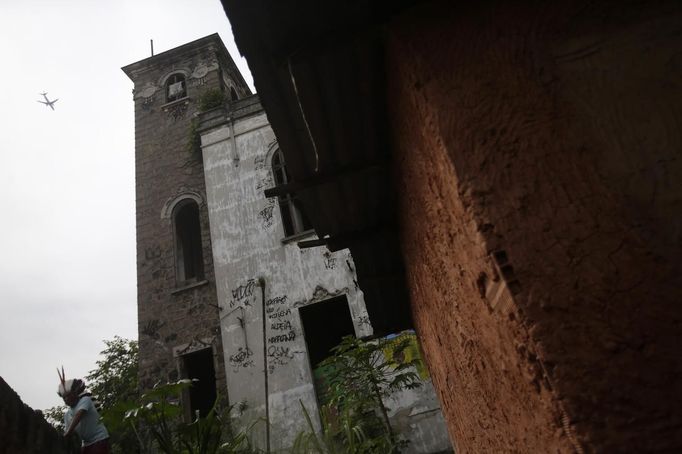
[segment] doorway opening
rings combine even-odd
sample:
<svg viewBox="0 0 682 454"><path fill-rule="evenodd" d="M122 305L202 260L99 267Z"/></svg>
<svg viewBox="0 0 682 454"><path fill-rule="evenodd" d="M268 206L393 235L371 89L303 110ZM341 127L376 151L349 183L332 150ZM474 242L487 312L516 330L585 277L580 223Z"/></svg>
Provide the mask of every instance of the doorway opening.
<svg viewBox="0 0 682 454"><path fill-rule="evenodd" d="M215 402L217 395L213 353L212 348L206 348L182 356L185 375L186 378L199 380L193 383L189 390L189 405L187 406L190 411L190 419L191 421L198 410L200 417L205 417L209 413Z"/></svg>
<svg viewBox="0 0 682 454"><path fill-rule="evenodd" d="M324 390L326 389L325 382L325 377L334 372L319 366L321 362L333 354L329 351L341 342L342 338L349 335L355 336L355 331L347 298L344 295L326 300L299 308L309 358L313 372L314 383L319 403L323 404L326 400Z"/></svg>

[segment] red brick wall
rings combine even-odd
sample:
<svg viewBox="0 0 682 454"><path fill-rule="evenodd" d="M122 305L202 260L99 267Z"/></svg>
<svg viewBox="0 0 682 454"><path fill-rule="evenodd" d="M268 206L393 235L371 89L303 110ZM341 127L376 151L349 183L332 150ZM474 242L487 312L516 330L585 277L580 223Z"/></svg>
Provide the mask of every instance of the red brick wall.
<svg viewBox="0 0 682 454"><path fill-rule="evenodd" d="M509 5L505 2L461 5L434 2L409 12L389 26L387 73L398 191L401 197L403 248L415 320L453 438L460 452L646 451L681 448L682 359L675 349L680 343L681 300L682 192L681 134L682 9L674 2L650 4L566 2Z"/></svg>

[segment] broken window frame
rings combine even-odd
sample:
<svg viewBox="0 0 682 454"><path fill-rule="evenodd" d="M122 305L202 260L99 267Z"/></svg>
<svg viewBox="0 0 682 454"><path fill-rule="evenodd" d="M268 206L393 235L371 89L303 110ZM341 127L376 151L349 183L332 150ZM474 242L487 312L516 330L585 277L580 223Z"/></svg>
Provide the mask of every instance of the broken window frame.
<svg viewBox="0 0 682 454"><path fill-rule="evenodd" d="M300 202L292 191L278 196L278 200L284 233L285 238L298 237L309 232L313 232L313 227L302 209ZM273 154L271 160L271 166L274 182L276 187L285 185L291 182L290 178L286 170L286 165L283 153L278 147Z"/></svg>
<svg viewBox="0 0 682 454"><path fill-rule="evenodd" d="M186 80L184 75L180 73L176 73L171 75L170 75L166 81L165 88L166 98L166 102L171 102L179 100L187 96L187 91ZM180 83L182 88L179 94L173 95L170 94L171 86Z"/></svg>

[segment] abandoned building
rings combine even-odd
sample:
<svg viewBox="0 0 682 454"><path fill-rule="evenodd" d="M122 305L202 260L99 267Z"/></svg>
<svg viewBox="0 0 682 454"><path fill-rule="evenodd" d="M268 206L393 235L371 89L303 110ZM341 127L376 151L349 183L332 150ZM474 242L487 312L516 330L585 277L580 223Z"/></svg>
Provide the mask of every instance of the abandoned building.
<svg viewBox="0 0 682 454"><path fill-rule="evenodd" d="M293 182L274 191L280 198L293 193L308 213L310 223L331 252L350 248L369 317L398 326L406 313L412 315L452 439L458 452L679 452L682 448L682 358L679 354L682 288L682 109L682 3L674 1L636 2L565 0L550 2L328 1L322 9L316 1L222 0L241 53L245 56Z"/></svg>
<svg viewBox="0 0 682 454"><path fill-rule="evenodd" d="M138 310L141 385L146 388L159 381L198 377L185 402L186 412L207 412L217 395L226 395L231 403L244 403L238 423L246 426L260 419L267 423L256 425L251 434L256 445L274 450L290 447L298 433L308 429L300 401L312 415L318 414L318 393L315 387L315 368L347 334L362 337L395 334L415 338L405 312L376 317L368 314L367 301L378 299L358 283L355 260L347 249L329 249L316 233L295 192L285 190L296 182L291 179L286 154L282 151L258 96L252 94L216 33L122 68L134 83L136 159ZM410 441L407 453L449 452L451 445L437 397L428 377L420 389L400 391L389 404L392 425L401 436ZM386 301L398 292L387 292L380 301ZM217 97L218 102L207 106L205 100Z"/></svg>

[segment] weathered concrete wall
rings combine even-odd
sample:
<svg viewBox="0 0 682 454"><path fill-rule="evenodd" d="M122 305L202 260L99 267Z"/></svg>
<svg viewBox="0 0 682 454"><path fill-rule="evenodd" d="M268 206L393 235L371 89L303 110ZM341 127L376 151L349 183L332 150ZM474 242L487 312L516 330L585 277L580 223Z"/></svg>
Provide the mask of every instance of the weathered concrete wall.
<svg viewBox="0 0 682 454"><path fill-rule="evenodd" d="M124 68L134 82L136 161L136 207L138 294L138 318L140 353L140 380L144 389L156 383L177 380L180 370L180 355L211 346L214 356L218 392L225 388L224 370L214 278L201 154L188 151L190 123L197 110L197 99L208 89L218 89L228 79L239 87L242 95L250 93L247 86L238 84L241 80L235 67L222 52L223 48L216 34L214 39L204 39L155 56ZM204 279L187 285L176 280L174 235L171 214L173 204L183 197L191 197L199 201L203 257ZM164 85L167 76L180 72L186 77L187 98L167 104Z"/></svg>
<svg viewBox="0 0 682 454"><path fill-rule="evenodd" d="M425 379L421 387L411 390L407 389L397 392L384 403L389 409L389 418L393 431L399 435L401 439L409 441L408 445L400 451L405 454L441 453L452 452L452 444L449 438L445 422L438 399L430 379Z"/></svg>
<svg viewBox="0 0 682 454"><path fill-rule="evenodd" d="M361 290L357 287L353 261L347 250L331 253L324 247L300 249L295 241L283 242L284 230L277 200L265 198L263 191L274 185L271 164L277 144L264 112L242 103L242 110L228 113L235 123L224 122L202 134L202 140L208 204L229 398L232 404L242 401L248 405L240 421L244 424L265 416L266 380L272 449L289 448L298 433L308 429L298 400L302 401L315 420L318 410L309 355L298 308L342 295L346 295L356 336L363 337L372 333ZM406 405L401 401L394 406L402 427L416 438L412 452L433 452L447 449L449 445L435 396L426 386L423 391L405 394ZM411 427L419 420L441 436L435 440L421 440L419 436L430 433ZM264 436L262 423L255 434L262 446ZM265 334L263 330L263 314L266 319Z"/></svg>
<svg viewBox="0 0 682 454"><path fill-rule="evenodd" d="M74 439L65 440L63 436L48 423L40 412L32 409L22 402L20 398L0 376L0 453L14 454L18 453L33 454L72 454L80 452L80 445Z"/></svg>
<svg viewBox="0 0 682 454"><path fill-rule="evenodd" d="M421 377L421 386L414 389L404 389L394 393L384 401L393 431L399 434L401 439L410 441L408 445L400 451L404 454L439 453L452 452L453 446L448 434L438 398L426 367L411 369ZM417 343L416 334L410 330L398 335L396 339L413 338ZM416 349L421 350L417 344Z"/></svg>
<svg viewBox="0 0 682 454"><path fill-rule="evenodd" d="M312 416L317 413L311 368L297 308L343 294L347 297L357 335L364 336L372 334L361 293L353 282L355 276L346 263L353 261L346 250L331 254L323 248L300 249L295 242L283 243L284 232L276 198L266 199L262 192L273 185L271 166L272 153L276 150L276 140L262 110L256 115L238 119L234 125L234 140L228 125L202 135L204 163L218 297L225 356L228 392L231 403L245 401L247 406L242 422L265 417L265 381L263 353L263 302L266 310L267 372L272 448L289 447L296 434L306 428L299 402L303 402ZM258 282L262 278L265 284L264 298Z"/></svg>
<svg viewBox="0 0 682 454"><path fill-rule="evenodd" d="M682 211L681 110L682 7L676 2L561 2L548 4L495 2L460 4L432 2L391 23L388 44L389 99L396 156L396 189L400 191L404 254L416 324L450 430L459 452L629 452L676 451L682 449L682 360L676 349L680 342Z"/></svg>

